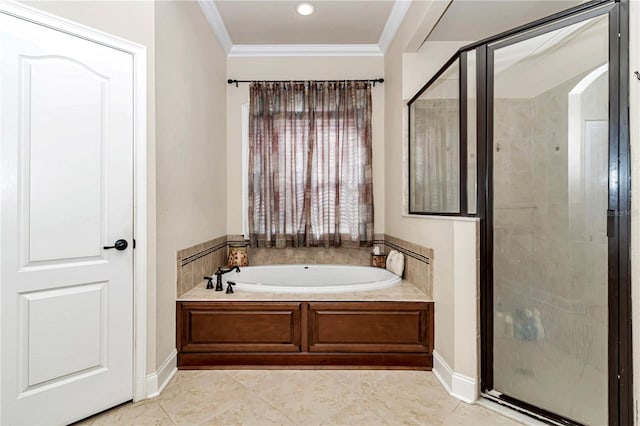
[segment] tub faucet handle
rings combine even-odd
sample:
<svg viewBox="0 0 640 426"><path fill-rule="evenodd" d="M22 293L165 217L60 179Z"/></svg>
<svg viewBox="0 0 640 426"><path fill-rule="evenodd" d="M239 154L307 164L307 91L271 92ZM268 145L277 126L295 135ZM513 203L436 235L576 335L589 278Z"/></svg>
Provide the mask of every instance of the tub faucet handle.
<svg viewBox="0 0 640 426"><path fill-rule="evenodd" d="M234 286L236 284L235 282L227 281L227 285L226 294L230 294L234 293L232 286Z"/></svg>
<svg viewBox="0 0 640 426"><path fill-rule="evenodd" d="M206 287L206 289L213 289L213 281L212 283L213 277L209 276L205 276L204 279L208 280Z"/></svg>
<svg viewBox="0 0 640 426"><path fill-rule="evenodd" d="M215 291L221 291L223 290L222 279L222 273L223 275L222 268L220 267L218 267L218 269L215 274L216 276L216 282Z"/></svg>
<svg viewBox="0 0 640 426"><path fill-rule="evenodd" d="M216 284L215 291L223 291L222 275L233 271L240 272L240 268L237 266L236 266L226 269L221 268L223 267L218 267L218 269L215 273L216 277Z"/></svg>

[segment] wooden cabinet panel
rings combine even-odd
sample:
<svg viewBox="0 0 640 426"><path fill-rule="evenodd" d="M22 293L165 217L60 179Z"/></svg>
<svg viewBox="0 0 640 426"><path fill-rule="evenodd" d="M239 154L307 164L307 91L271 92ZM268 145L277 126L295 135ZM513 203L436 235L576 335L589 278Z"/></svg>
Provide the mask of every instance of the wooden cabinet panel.
<svg viewBox="0 0 640 426"><path fill-rule="evenodd" d="M430 352L428 307L426 303L360 302L350 303L330 302L332 303L309 303L309 318L308 322L309 342L309 352L366 352L370 353L389 352L399 352L422 353Z"/></svg>
<svg viewBox="0 0 640 426"><path fill-rule="evenodd" d="M250 366L280 367L293 366L318 368L336 366L351 368L378 367L428 369L432 368L433 334L433 302L212 302L206 302L177 302L177 322L178 364L180 368L210 368Z"/></svg>
<svg viewBox="0 0 640 426"><path fill-rule="evenodd" d="M300 303L279 303L259 304L228 302L207 302L205 303L178 303L178 322L180 351L185 352L291 352L300 350Z"/></svg>

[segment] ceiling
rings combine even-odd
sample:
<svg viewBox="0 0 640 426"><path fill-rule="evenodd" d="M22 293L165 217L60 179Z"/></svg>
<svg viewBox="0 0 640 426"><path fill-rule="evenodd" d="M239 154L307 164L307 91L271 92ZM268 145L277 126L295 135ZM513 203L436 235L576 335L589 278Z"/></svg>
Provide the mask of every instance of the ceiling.
<svg viewBox="0 0 640 426"><path fill-rule="evenodd" d="M383 55L392 40L411 4L411 0L302 0L298 1L276 0L197 0L226 52L231 56L348 55ZM414 36L416 44L412 49L418 49L421 40L428 42L470 42L477 41L572 7L587 0L412 0L434 2L423 19L423 25ZM315 6L316 12L308 17L296 14L296 6L303 1L310 2Z"/></svg>
<svg viewBox="0 0 640 426"><path fill-rule="evenodd" d="M584 2L583 0L458 0L453 0L443 15L428 36L426 41L477 41L500 33L516 27L570 8Z"/></svg>
<svg viewBox="0 0 640 426"><path fill-rule="evenodd" d="M296 44L331 45L378 44L380 38L394 5L394 0L383 0L371 1L313 0L309 1L315 6L315 13L309 16L301 16L296 13L296 7L300 1L259 1L215 0L215 5L222 20L233 45L292 45Z"/></svg>

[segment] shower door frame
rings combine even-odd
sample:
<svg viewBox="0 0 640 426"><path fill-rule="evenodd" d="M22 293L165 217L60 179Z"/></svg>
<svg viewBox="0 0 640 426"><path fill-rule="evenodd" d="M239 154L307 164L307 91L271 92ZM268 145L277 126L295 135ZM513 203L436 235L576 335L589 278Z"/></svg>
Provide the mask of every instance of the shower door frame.
<svg viewBox="0 0 640 426"><path fill-rule="evenodd" d="M534 414L561 424L577 424L571 420L520 400L493 391L493 169L493 54L496 50L581 21L609 14L609 205L607 214L608 260L608 414L610 425L633 424L632 353L631 338L631 284L630 245L631 227L629 119L628 114L629 103L628 0L614 1L592 1L461 49L467 51L475 47L477 64L477 96L478 214L481 218L480 233L481 343L481 392L484 397L499 403ZM461 122L463 128L467 123Z"/></svg>

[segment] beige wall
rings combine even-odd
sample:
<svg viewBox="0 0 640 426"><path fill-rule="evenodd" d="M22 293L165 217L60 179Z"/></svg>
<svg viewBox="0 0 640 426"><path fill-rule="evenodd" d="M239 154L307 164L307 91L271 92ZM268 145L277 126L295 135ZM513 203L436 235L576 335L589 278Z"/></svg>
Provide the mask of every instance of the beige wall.
<svg viewBox="0 0 640 426"><path fill-rule="evenodd" d="M479 352L480 344L480 301L479 278L479 221L456 221L453 225L454 266L453 307L453 327L455 333L453 337L454 351L454 371L476 380L476 388L479 388L480 356Z"/></svg>
<svg viewBox="0 0 640 426"><path fill-rule="evenodd" d="M117 36L141 44L147 48L147 189L147 235L148 239L147 290L147 372L153 372L156 368L156 260L156 196L155 185L156 179L155 156L156 145L155 136L156 132L155 121L155 4L149 1L93 1L89 2L77 1L25 1L23 3L58 16Z"/></svg>
<svg viewBox="0 0 640 426"><path fill-rule="evenodd" d="M435 302L435 351L456 373L477 380L479 373L477 347L477 304L477 239L476 221L471 219L433 217L411 217L404 214L405 210L407 121L406 103L456 51L465 42L451 43L427 43L417 52L405 52L416 31L420 31L422 18L428 15L431 2L413 2L385 57L385 233L433 249L433 295Z"/></svg>
<svg viewBox="0 0 640 426"><path fill-rule="evenodd" d="M246 80L258 79L262 80L299 79L303 80L322 79L364 79L381 77L384 71L384 61L381 57L229 57L227 61L227 78ZM228 84L227 91L227 184L227 233L232 234L242 234L242 166L241 162L242 122L241 110L242 105L249 102L249 85L245 83L238 86ZM372 90L372 130L374 210L374 233L384 233L385 226L384 157L384 99L385 93L384 84L377 84Z"/></svg>
<svg viewBox="0 0 640 426"><path fill-rule="evenodd" d="M196 2L156 2L156 83L157 123L157 261L157 368L176 347L175 338L176 251L225 235L226 215L225 203L226 195L226 56Z"/></svg>

